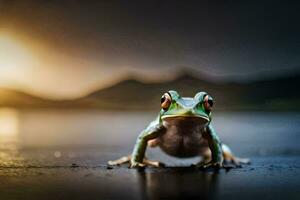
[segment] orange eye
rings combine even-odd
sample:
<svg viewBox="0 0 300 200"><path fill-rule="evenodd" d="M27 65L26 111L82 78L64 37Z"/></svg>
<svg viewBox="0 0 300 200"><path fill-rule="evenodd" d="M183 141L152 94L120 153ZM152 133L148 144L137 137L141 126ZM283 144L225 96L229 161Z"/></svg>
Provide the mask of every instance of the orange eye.
<svg viewBox="0 0 300 200"><path fill-rule="evenodd" d="M213 106L213 101L212 97L211 97L208 95L207 94L204 98L204 107L207 111L211 111Z"/></svg>
<svg viewBox="0 0 300 200"><path fill-rule="evenodd" d="M172 99L171 95L169 93L165 93L161 98L161 108L164 110L168 110L169 106L171 105Z"/></svg>

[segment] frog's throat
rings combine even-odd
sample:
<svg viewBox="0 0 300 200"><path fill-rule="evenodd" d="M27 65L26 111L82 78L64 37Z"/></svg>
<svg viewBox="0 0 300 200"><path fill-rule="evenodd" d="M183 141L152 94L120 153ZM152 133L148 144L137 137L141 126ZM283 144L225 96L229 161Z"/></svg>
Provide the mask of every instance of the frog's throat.
<svg viewBox="0 0 300 200"><path fill-rule="evenodd" d="M209 121L209 117L204 116L200 115L165 115L161 117L162 119L171 118L181 117L192 118L201 118L206 120Z"/></svg>

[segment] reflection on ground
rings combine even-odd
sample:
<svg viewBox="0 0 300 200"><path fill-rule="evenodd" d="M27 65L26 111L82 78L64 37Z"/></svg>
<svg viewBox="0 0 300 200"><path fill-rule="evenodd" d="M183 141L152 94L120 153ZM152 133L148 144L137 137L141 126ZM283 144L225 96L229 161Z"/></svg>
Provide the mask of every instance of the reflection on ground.
<svg viewBox="0 0 300 200"><path fill-rule="evenodd" d="M177 168L172 167L159 171L147 173L143 172L136 172L141 190L141 195L142 199L164 199L168 198L173 199L210 199L214 199L218 194L218 172L211 171L209 172L202 172L198 170L187 167L183 167Z"/></svg>

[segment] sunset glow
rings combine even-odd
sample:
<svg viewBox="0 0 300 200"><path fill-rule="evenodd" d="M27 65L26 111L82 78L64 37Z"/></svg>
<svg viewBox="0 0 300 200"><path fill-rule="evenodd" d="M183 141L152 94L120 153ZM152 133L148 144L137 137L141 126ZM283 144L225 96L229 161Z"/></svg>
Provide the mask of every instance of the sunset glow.
<svg viewBox="0 0 300 200"><path fill-rule="evenodd" d="M33 59L31 54L29 50L23 45L15 39L10 36L6 35L1 35L0 33L0 68L3 69L3 68L7 69L7 73L11 73L11 68L21 67L27 65L31 63Z"/></svg>
<svg viewBox="0 0 300 200"><path fill-rule="evenodd" d="M17 139L18 133L18 114L16 110L8 108L1 108L0 111L0 140L1 142L6 141L14 141Z"/></svg>

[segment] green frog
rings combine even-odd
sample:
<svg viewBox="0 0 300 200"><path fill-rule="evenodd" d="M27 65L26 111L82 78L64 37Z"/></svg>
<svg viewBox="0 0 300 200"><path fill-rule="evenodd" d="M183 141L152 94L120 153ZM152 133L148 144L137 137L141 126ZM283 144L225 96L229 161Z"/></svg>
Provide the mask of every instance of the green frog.
<svg viewBox="0 0 300 200"><path fill-rule="evenodd" d="M128 162L131 168L144 168L145 166L160 167L165 166L162 162L149 160L145 158L145 154L147 147L155 147L159 146L166 154L176 157L185 158L201 156L202 160L198 163L194 164L194 166L204 168L218 168L225 167L225 163L231 163L231 166L239 166L244 163L249 163L249 159L235 157L228 146L221 142L216 132L211 124L212 119L211 114L214 102L212 97L205 92L198 92L193 98L189 97L181 97L177 91L171 90L162 95L161 100L161 109L157 118L148 125L148 127L141 132L136 141L132 154L113 161L108 162L109 165L119 165Z"/></svg>

